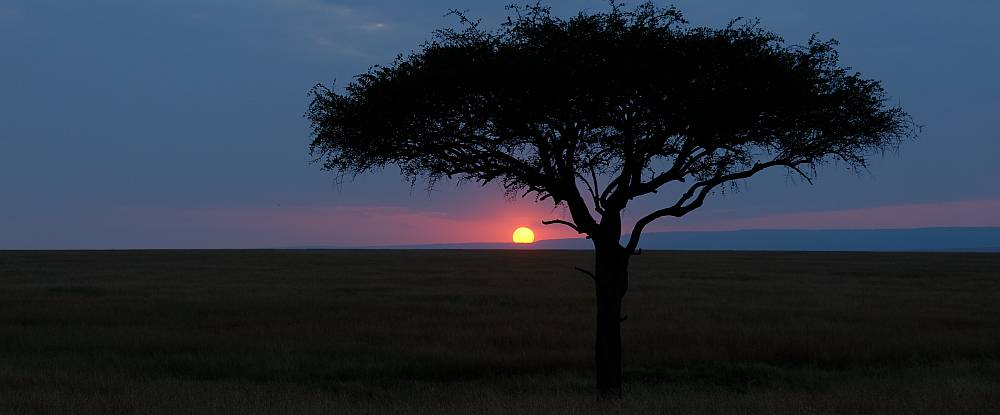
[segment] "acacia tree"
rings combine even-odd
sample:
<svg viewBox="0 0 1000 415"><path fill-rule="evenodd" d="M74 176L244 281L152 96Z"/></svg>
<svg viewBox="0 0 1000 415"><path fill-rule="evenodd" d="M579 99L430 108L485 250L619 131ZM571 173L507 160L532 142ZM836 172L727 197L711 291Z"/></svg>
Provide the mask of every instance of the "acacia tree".
<svg viewBox="0 0 1000 415"><path fill-rule="evenodd" d="M463 28L440 30L416 51L358 76L341 93L319 84L311 92L312 101L307 114L313 129L312 153L325 169L343 174L376 171L395 164L412 184L424 177L430 187L443 178L502 185L508 197L531 195L567 208L570 218L542 222L565 225L592 240L595 250L595 269L585 272L594 279L597 301L595 356L597 386L600 393L621 395L621 304L628 287L628 265L645 227L661 217L681 217L701 206L710 194L770 168L782 168L811 182L819 164L835 161L855 169L864 169L868 158L916 134L912 123L901 107L889 103L879 81L866 79L839 64L835 41L820 41L814 36L804 45L790 45L755 22L735 20L725 28L690 27L678 10L648 3L627 11L613 3L609 12L581 13L566 20L552 15L546 6L513 7L507 23L490 32L458 12ZM623 240L622 213L631 200L655 193L661 202L671 188L676 192L662 207L638 219Z"/></svg>

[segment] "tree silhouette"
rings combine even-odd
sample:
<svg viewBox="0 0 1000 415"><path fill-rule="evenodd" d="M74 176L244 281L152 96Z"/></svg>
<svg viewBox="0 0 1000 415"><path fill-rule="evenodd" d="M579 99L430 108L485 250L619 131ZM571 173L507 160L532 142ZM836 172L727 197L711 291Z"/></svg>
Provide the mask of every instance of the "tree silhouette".
<svg viewBox="0 0 1000 415"><path fill-rule="evenodd" d="M621 304L628 287L628 262L637 252L643 228L660 217L680 217L702 206L709 194L769 168L780 167L811 182L819 164L835 161L855 169L865 169L868 157L894 147L917 132L909 117L899 106L889 104L879 81L866 79L839 64L834 41L820 41L814 36L804 45L789 45L754 21L735 20L724 28L690 27L677 9L645 4L627 11L613 3L609 12L581 13L567 20L554 16L546 6L511 7L512 15L498 30L487 31L458 11L464 28L440 30L417 51L360 75L341 92L317 84L307 115L313 129L312 153L325 169L343 174L376 171L395 164L412 184L424 177L430 187L443 178L502 185L509 197L532 195L566 207L572 219L542 222L565 225L593 240L596 268L586 272L595 281L597 302L595 357L597 388L602 394L621 395ZM671 202L639 219L623 241L622 212L631 200L669 189L678 189Z"/></svg>

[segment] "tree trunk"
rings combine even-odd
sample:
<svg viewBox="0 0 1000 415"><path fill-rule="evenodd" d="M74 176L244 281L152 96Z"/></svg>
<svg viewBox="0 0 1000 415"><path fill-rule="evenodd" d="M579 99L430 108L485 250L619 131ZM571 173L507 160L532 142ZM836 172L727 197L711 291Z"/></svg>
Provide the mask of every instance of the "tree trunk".
<svg viewBox="0 0 1000 415"><path fill-rule="evenodd" d="M627 289L627 276L628 256L621 247L616 244L612 246L595 246L595 281L597 305L595 353L595 366L598 393L603 397L620 397L622 390L622 349L620 328L622 320L621 313L622 299Z"/></svg>

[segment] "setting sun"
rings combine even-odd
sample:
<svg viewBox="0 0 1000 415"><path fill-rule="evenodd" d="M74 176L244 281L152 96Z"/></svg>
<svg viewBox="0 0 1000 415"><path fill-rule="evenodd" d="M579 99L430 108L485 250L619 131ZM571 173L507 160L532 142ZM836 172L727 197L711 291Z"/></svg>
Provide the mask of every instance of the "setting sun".
<svg viewBox="0 0 1000 415"><path fill-rule="evenodd" d="M534 242L535 238L533 231L529 228L525 227L519 227L514 231L513 236L513 242L516 244L529 244Z"/></svg>

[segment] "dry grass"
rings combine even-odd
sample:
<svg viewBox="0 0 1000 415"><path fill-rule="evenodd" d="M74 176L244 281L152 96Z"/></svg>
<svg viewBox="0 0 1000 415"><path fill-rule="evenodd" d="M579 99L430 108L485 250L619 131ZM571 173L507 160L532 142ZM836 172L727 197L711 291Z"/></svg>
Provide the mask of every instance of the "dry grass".
<svg viewBox="0 0 1000 415"><path fill-rule="evenodd" d="M591 391L593 290L588 278L571 270L590 263L589 252L492 251L167 251L159 252L0 252L0 413L162 414L347 413L506 414L597 413L926 413L1000 413L1000 254L710 253L647 252L634 260L624 328L627 398L618 402L596 400Z"/></svg>

